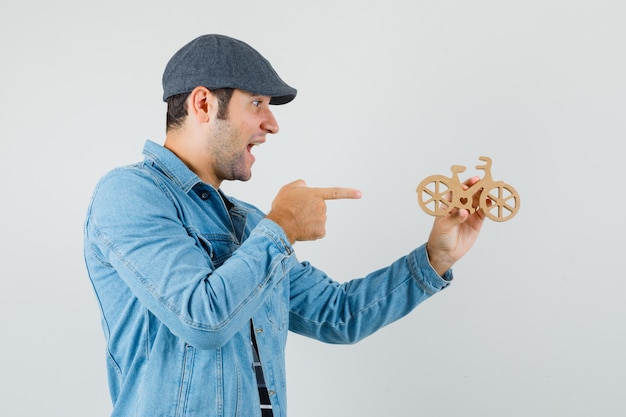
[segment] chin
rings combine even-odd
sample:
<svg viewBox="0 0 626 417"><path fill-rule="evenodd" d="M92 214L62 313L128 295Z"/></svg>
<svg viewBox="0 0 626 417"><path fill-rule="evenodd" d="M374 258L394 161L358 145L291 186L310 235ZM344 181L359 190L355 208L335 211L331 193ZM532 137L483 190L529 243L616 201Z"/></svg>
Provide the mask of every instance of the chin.
<svg viewBox="0 0 626 417"><path fill-rule="evenodd" d="M248 175L241 175L236 178L236 180L243 182L247 182L248 181L252 178L252 174L250 173L246 174Z"/></svg>

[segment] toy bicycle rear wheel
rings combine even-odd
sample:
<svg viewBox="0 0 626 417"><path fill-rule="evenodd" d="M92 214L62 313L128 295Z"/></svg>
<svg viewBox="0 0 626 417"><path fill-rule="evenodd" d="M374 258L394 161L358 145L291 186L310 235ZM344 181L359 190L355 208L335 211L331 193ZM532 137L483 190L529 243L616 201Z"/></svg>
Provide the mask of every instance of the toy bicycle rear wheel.
<svg viewBox="0 0 626 417"><path fill-rule="evenodd" d="M419 204L422 209L428 214L436 216L441 216L450 212L453 207L450 201L454 201L450 185L451 179L441 175L436 175L425 178L418 186L416 190Z"/></svg>
<svg viewBox="0 0 626 417"><path fill-rule="evenodd" d="M510 219L518 212L520 204L519 194L517 192L512 186L500 181L495 183L490 189L485 189L481 194L479 202L480 207L488 218L492 220L502 222ZM490 204L486 201L490 199Z"/></svg>

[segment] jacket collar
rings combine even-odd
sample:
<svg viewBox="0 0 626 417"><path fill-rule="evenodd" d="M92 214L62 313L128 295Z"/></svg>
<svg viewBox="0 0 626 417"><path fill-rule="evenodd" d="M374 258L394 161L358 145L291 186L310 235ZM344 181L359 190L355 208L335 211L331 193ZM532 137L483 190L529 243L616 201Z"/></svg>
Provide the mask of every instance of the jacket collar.
<svg viewBox="0 0 626 417"><path fill-rule="evenodd" d="M152 141L147 140L144 146L143 154L145 155L146 162L152 164L167 176L175 183L187 194L195 184L202 182L198 176L186 166L184 162L178 158L175 154L166 148Z"/></svg>

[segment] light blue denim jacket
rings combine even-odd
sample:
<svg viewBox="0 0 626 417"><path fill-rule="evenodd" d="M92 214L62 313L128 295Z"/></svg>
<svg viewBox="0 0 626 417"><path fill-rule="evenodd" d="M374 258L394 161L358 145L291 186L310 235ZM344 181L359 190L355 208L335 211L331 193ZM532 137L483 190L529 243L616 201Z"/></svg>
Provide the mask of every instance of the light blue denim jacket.
<svg viewBox="0 0 626 417"><path fill-rule="evenodd" d="M255 207L228 197L203 182L175 155L160 145L147 141L144 150L145 160L135 165L116 169L104 176L96 187L84 227L86 265L101 309L110 389L115 417L187 417L259 416L259 399L253 370L249 322L252 317L275 416L286 416L286 389L284 355L288 330L329 343L354 343L409 312L420 303L446 286L452 278L451 270L442 278L430 267L424 245L385 268L363 278L340 284L306 262L299 262L283 230Z"/></svg>

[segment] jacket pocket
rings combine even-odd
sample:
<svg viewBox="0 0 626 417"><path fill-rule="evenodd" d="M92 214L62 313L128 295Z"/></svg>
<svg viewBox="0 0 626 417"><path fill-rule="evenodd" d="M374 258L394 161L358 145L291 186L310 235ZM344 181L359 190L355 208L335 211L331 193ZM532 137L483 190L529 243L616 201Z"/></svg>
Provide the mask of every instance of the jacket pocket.
<svg viewBox="0 0 626 417"><path fill-rule="evenodd" d="M230 235L220 234L200 234L190 233L196 241L198 246L204 249L211 261L213 268L218 268L227 260L238 247Z"/></svg>
<svg viewBox="0 0 626 417"><path fill-rule="evenodd" d="M289 296L287 290L287 286L281 283L273 289L271 294L265 304L269 322L273 325L276 330L283 331L287 323Z"/></svg>
<svg viewBox="0 0 626 417"><path fill-rule="evenodd" d="M175 417L184 417L187 413L187 407L190 389L191 388L193 372L193 367L195 356L195 350L192 346L186 345L181 368L180 380Z"/></svg>

